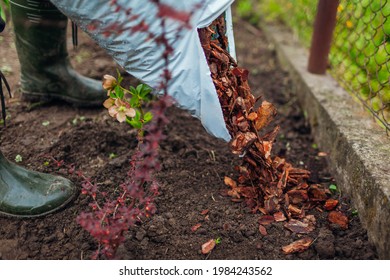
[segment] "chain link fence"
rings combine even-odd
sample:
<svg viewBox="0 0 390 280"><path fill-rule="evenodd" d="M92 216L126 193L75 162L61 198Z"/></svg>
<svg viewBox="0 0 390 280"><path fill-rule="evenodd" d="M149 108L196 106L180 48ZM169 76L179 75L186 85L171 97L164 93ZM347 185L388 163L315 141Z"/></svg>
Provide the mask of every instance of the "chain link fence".
<svg viewBox="0 0 390 280"><path fill-rule="evenodd" d="M389 134L390 130L390 0L341 0L338 8L337 19L331 51L329 57L329 69L334 78L360 103L373 115L375 119ZM310 47L314 21L316 15L317 1L307 0L241 0L238 2L249 3L259 7L257 11L265 20L280 21L289 26L304 45Z"/></svg>
<svg viewBox="0 0 390 280"><path fill-rule="evenodd" d="M340 83L346 89L371 112L379 123L386 128L388 133L390 130L390 11L390 0L355 0L353 1L341 1L338 10L338 22L335 29L333 44L330 55L330 59L332 66L331 73Z"/></svg>

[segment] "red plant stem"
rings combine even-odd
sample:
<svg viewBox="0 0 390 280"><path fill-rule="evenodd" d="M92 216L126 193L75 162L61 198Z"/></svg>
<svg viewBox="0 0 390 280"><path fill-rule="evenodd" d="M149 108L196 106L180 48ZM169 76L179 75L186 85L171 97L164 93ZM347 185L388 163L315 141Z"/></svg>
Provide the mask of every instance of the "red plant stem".
<svg viewBox="0 0 390 280"><path fill-rule="evenodd" d="M145 128L146 134L142 138L138 137L139 142L136 151L131 160L131 167L127 174L127 179L122 185L123 191L117 198L113 200L99 192L95 184L94 184L80 172L80 175L83 180L83 193L90 195L93 199L94 203L90 212L85 212L80 214L77 219L81 226L89 232L99 242L99 249L94 256L98 257L103 255L110 259L115 257L116 250L120 244L124 242L124 238L125 234L130 227L134 225L135 220L139 220L143 217L148 217L155 212L153 202L154 198L158 193L157 184L153 174L161 169L158 159L158 152L159 142L164 139L163 130L168 121L165 115L165 110L173 103L168 95L169 88L168 87L169 82L172 78L169 69L169 58L173 51L172 42L169 42L166 35L166 18L161 16L160 21L162 32L161 36L156 36L149 30L147 25L142 20L139 26L134 27L133 31L146 33L158 46L162 46L163 50L162 57L164 61L164 68L162 73L160 87L156 90L164 92L157 102L154 102L152 111L153 119ZM111 0L111 4L117 12L125 11L127 15L133 18L138 18L137 14L131 16L131 10L124 10L115 0ZM179 25L176 39L180 35L181 31L187 23L183 22ZM99 205L99 200L95 197L99 194L99 199L103 199L103 205ZM149 0L157 5L161 5L159 0ZM114 24L119 32L121 29L121 24ZM179 12L174 15L180 18L184 15ZM172 11L165 6L165 12Z"/></svg>

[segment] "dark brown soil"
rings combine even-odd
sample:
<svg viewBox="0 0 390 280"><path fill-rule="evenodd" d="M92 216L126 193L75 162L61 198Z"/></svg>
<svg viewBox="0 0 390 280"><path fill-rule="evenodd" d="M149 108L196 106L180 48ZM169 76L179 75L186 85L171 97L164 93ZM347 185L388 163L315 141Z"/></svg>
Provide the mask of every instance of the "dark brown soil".
<svg viewBox="0 0 390 280"><path fill-rule="evenodd" d="M259 231L259 214L253 214L242 204L233 202L219 193L225 188L223 181L225 175L234 177L234 167L239 159L230 153L227 143L212 137L205 132L199 121L180 109L172 108L169 112L170 123L166 129L167 138L161 145L161 160L163 168L158 177L161 184L161 193L157 200L158 213L149 220L131 229L124 245L119 250L118 257L124 259L357 259L376 259L377 255L357 217L352 214L354 208L347 197L340 196L342 210L349 216L350 222L347 231L328 224L326 212L313 211L317 221L316 230L308 235L316 240L306 252L286 256L280 249L301 237L283 228L283 223L274 223L267 226L268 236L262 236ZM44 165L44 155L50 155L69 164L73 163L100 184L101 188L112 190L124 180L130 157L136 145L134 132L110 118L104 108L88 109L75 108L67 104L31 104L21 101L18 91L19 66L9 27L8 32L0 35L0 65L5 71L16 97L7 101L9 117L7 128L1 128L1 149L8 159L13 160L20 154L23 159L21 165L43 172L53 172L68 176L66 170ZM325 157L320 157L310 133L310 129L292 91L292 85L288 75L278 66L272 46L268 43L260 30L255 31L242 22L236 22L235 29L239 65L247 68L251 71L250 81L253 92L274 103L280 112L276 121L282 128L273 153L284 157L298 167L304 167L311 171L310 182L323 184L327 188L333 182ZM77 215L88 208L89 199L81 195L63 211L35 219L19 219L0 217L0 259L89 259L97 248L97 244L75 221ZM69 46L74 67L83 74L99 79L106 73L115 75L116 64L82 33L80 46L75 51ZM200 246L210 239L219 237L222 242L207 256L201 254ZM202 226L194 233L190 228L199 222ZM209 210L207 217L200 213L204 210ZM110 160L112 153L118 156ZM77 178L71 179L80 184Z"/></svg>

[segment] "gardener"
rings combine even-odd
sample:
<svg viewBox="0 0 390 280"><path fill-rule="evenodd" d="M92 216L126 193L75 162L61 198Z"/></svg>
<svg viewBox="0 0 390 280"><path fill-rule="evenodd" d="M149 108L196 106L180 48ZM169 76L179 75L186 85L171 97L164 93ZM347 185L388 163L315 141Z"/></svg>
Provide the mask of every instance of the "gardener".
<svg viewBox="0 0 390 280"><path fill-rule="evenodd" d="M79 106L86 106L101 105L106 96L99 81L81 76L71 68L66 47L67 18L54 6L48 0L10 0L11 16L14 27L16 47L21 67L21 90L24 98L32 101L43 100L55 100L66 101ZM57 176L31 171L16 165L8 161L0 151L0 214L19 217L30 217L41 216L55 211L64 206L74 198L77 192L76 187L67 179ZM5 24L1 19L0 26L0 31L4 30Z"/></svg>

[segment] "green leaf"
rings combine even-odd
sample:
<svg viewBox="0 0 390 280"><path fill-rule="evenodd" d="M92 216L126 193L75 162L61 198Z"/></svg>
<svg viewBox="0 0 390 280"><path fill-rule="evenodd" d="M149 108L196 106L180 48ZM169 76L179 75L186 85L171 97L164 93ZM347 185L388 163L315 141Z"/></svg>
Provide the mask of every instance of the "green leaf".
<svg viewBox="0 0 390 280"><path fill-rule="evenodd" d="M136 88L136 90L138 94L141 93L143 85L144 84L139 84Z"/></svg>
<svg viewBox="0 0 390 280"><path fill-rule="evenodd" d="M131 94L133 95L137 95L137 90L132 86L130 86L129 89Z"/></svg>
<svg viewBox="0 0 390 280"><path fill-rule="evenodd" d="M144 84L141 84L141 86L142 86L140 91L139 93L141 97L145 98L147 95L151 93L152 89L148 86Z"/></svg>
<svg viewBox="0 0 390 280"><path fill-rule="evenodd" d="M338 190L337 186L333 184L332 183L329 187L329 190L333 192L337 192Z"/></svg>
<svg viewBox="0 0 390 280"><path fill-rule="evenodd" d="M144 123L146 123L150 122L153 118L153 114L151 112L147 112L144 116Z"/></svg>
<svg viewBox="0 0 390 280"><path fill-rule="evenodd" d="M122 88L118 85L116 85L115 88L115 93L117 97L117 98L122 99L123 99L124 95L124 92Z"/></svg>
<svg viewBox="0 0 390 280"><path fill-rule="evenodd" d="M0 16L5 22L6 20L6 16L4 11L1 7L0 5Z"/></svg>
<svg viewBox="0 0 390 280"><path fill-rule="evenodd" d="M140 120L130 119L129 118L125 121L129 124L130 124L133 128L140 129L143 127L143 123Z"/></svg>
<svg viewBox="0 0 390 280"><path fill-rule="evenodd" d="M139 110L137 108L136 110L136 114L134 118L131 118L127 117L126 122L132 126L133 128L140 129L143 127L143 122L141 120L141 114Z"/></svg>
<svg viewBox="0 0 390 280"><path fill-rule="evenodd" d="M123 80L123 78L120 73L118 69L116 69L117 73L117 84L120 85Z"/></svg>
<svg viewBox="0 0 390 280"><path fill-rule="evenodd" d="M22 162L22 160L23 160L21 155L17 154L15 158L15 162Z"/></svg>
<svg viewBox="0 0 390 280"><path fill-rule="evenodd" d="M136 110L136 114L134 118L132 119L140 121L141 117L141 113L138 109L134 109Z"/></svg>
<svg viewBox="0 0 390 280"><path fill-rule="evenodd" d="M138 95L133 95L131 99L130 100L130 106L133 108L138 108L140 106L140 102L138 101L140 101Z"/></svg>
<svg viewBox="0 0 390 280"><path fill-rule="evenodd" d="M10 7L9 2L9 0L4 0L2 1L4 4L3 6L0 2L0 15L3 20L6 21L6 15L5 10L8 9L8 11ZM1 2L1 0L0 1Z"/></svg>

